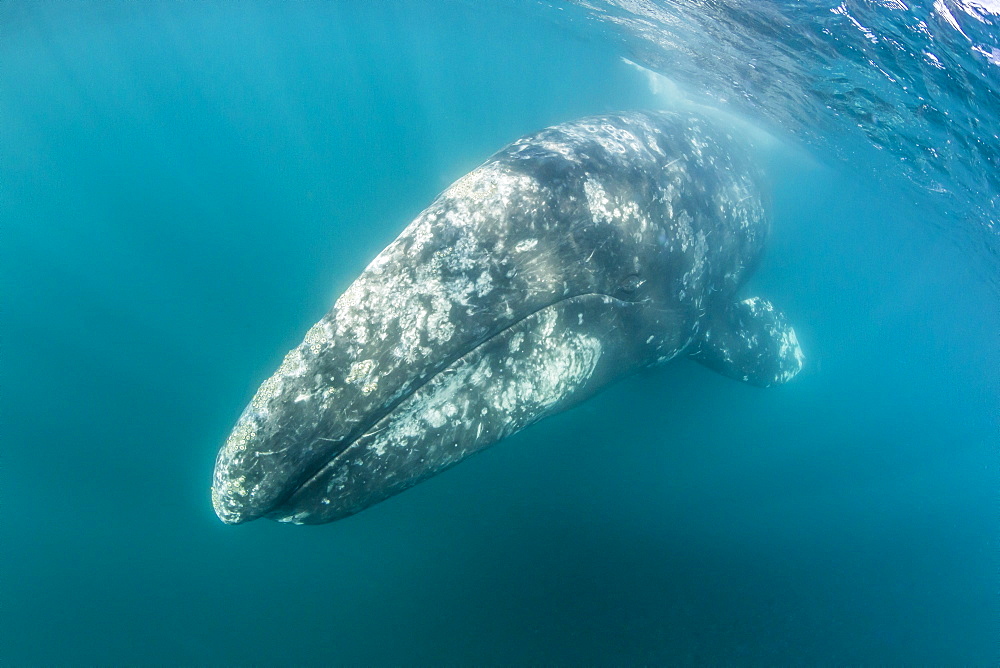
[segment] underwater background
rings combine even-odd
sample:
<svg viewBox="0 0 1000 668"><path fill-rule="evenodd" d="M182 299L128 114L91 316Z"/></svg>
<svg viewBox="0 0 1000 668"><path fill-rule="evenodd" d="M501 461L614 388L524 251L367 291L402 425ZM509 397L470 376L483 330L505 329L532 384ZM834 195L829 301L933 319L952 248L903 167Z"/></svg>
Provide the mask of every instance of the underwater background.
<svg viewBox="0 0 1000 668"><path fill-rule="evenodd" d="M994 0L501 2L89 3L4 0L0 13L0 665L422 665L491 664L998 665L1000 647L1000 5ZM756 139L772 190L774 225L768 253L746 290L778 303L795 325L808 360L803 372L786 386L759 391L682 360L642 373L357 516L313 528L261 521L226 527L213 514L209 492L215 455L252 393L370 260L440 191L510 141L548 125L615 110L688 106L720 110Z"/></svg>

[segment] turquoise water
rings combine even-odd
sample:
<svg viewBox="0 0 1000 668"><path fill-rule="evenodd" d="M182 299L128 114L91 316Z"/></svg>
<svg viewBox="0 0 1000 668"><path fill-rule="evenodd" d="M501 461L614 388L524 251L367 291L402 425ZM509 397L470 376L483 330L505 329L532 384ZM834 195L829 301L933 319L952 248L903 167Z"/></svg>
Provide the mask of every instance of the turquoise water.
<svg viewBox="0 0 1000 668"><path fill-rule="evenodd" d="M983 2L946 3L965 37L935 42L936 58L969 88L938 86L927 107L958 120L942 129L902 134L916 112L860 75L886 63L836 55L815 39L783 37L826 34L797 14L781 40L737 12L696 15L716 28L744 26L743 41L775 63L774 44L788 44L801 70L782 69L786 87L723 67L747 59L691 60L710 31L666 33L663 42L637 41L629 23L595 19L601 8L524 3L220 4L0 3L0 276L2 280L0 522L0 662L11 665L93 664L424 665L457 664L848 664L995 665L1000 659L1000 574L997 449L1000 444L1000 363L995 180L989 178L997 140L996 65L986 56L997 33ZM808 358L806 369L787 386L758 391L684 360L641 374L376 507L336 524L299 528L262 521L229 528L216 519L208 496L215 453L253 392L373 256L442 189L509 141L544 126L594 113L714 100L774 136L760 154L773 188L774 232L768 254L747 289L779 303L794 323ZM843 60L846 100L886 100L896 116L845 119L841 101L815 109L793 87ZM831 4L805 3L831 17L836 44L872 43ZM666 96L623 57L672 76ZM893 77L934 82L898 55ZM927 144L948 161L902 161ZM877 18L854 12L855 22L878 34ZM661 6L692 18L691 1Z"/></svg>

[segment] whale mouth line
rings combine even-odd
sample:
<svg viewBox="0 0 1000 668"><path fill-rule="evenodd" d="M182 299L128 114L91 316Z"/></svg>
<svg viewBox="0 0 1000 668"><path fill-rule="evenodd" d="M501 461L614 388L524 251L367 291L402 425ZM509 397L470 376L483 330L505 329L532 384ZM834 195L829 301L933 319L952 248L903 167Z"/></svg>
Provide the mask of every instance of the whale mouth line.
<svg viewBox="0 0 1000 668"><path fill-rule="evenodd" d="M595 291L568 296L564 296L531 312L449 358L436 370L381 407L346 437L339 441L343 446L330 456L324 458L283 495L263 516L270 517L282 517L295 511L294 507L287 507L288 502L301 490L321 476L325 470L348 452L359 440L375 433L372 429L392 415L405 401L413 396L434 379L476 353L493 341L530 319L547 310L566 302L592 297L600 298L617 303L637 303Z"/></svg>

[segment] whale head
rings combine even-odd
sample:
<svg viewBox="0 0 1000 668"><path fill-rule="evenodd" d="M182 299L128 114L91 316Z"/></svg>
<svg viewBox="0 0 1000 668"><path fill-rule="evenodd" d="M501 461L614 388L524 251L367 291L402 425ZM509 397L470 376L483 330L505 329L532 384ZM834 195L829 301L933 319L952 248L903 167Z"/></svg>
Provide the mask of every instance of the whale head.
<svg viewBox="0 0 1000 668"><path fill-rule="evenodd" d="M562 125L514 143L446 190L376 257L255 394L217 458L212 492L215 511L228 524L264 517L298 523L322 523L345 517L399 492L548 415L571 406L620 377L679 354L696 336L699 318L715 294L732 294L752 265L764 240L764 215L750 171L732 168L730 153L692 128L689 118L635 114L596 120Z"/></svg>

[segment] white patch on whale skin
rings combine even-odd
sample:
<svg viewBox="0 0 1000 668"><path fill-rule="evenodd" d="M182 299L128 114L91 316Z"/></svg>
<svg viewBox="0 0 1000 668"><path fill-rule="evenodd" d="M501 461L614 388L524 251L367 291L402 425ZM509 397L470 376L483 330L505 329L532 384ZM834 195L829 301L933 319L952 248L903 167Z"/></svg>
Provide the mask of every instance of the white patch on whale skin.
<svg viewBox="0 0 1000 668"><path fill-rule="evenodd" d="M491 407L511 417L511 425L516 431L527 424L519 424L518 416L524 416L541 411L540 416L575 389L592 374L601 353L601 343L599 339L578 333L572 333L556 339L536 357L516 361L511 366L512 373L506 377L502 389L494 388L488 395ZM551 338L551 331L547 336Z"/></svg>
<svg viewBox="0 0 1000 668"><path fill-rule="evenodd" d="M610 195L604 186L598 179L591 177L584 182L584 190L587 200L587 204L593 221L614 225L630 231L633 239L640 242L645 232L653 227L652 223L636 202L628 197Z"/></svg>
<svg viewBox="0 0 1000 668"><path fill-rule="evenodd" d="M580 163L581 161L575 146L571 143L548 140L544 140L538 143L539 147L561 156L568 161L575 163Z"/></svg>
<svg viewBox="0 0 1000 668"><path fill-rule="evenodd" d="M791 326L786 326L778 337L779 343L778 357L782 360L788 361L788 365L783 369L781 374L776 380L777 384L786 382L798 374L804 366L805 357L794 330Z"/></svg>
<svg viewBox="0 0 1000 668"><path fill-rule="evenodd" d="M530 239L526 239L522 241L517 243L514 247L514 251L519 253L531 250L535 248L538 244L538 240L534 238Z"/></svg>
<svg viewBox="0 0 1000 668"><path fill-rule="evenodd" d="M476 281L475 285L475 289L477 297L482 297L490 293L493 288L493 284L492 277L488 270L484 270Z"/></svg>
<svg viewBox="0 0 1000 668"><path fill-rule="evenodd" d="M783 359L788 359L790 356L794 358L795 364L784 371L779 382L786 382L799 373L804 366L805 358L793 327L788 327L781 337L781 343L780 354Z"/></svg>
<svg viewBox="0 0 1000 668"><path fill-rule="evenodd" d="M584 189L587 199L589 209L594 220L611 220L611 214L608 208L610 201L602 185L597 179L589 178L584 182Z"/></svg>
<svg viewBox="0 0 1000 668"><path fill-rule="evenodd" d="M365 359L353 363L347 376L344 382L358 385L361 387L363 394L369 394L377 388L378 384L378 376L372 373L375 369L377 365L375 361L370 359Z"/></svg>
<svg viewBox="0 0 1000 668"><path fill-rule="evenodd" d="M413 242L408 251L408 255L413 256L418 255L425 245L433 239L432 225L436 219L435 215L432 214L422 217L417 220L412 227L412 232Z"/></svg>

